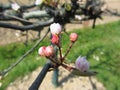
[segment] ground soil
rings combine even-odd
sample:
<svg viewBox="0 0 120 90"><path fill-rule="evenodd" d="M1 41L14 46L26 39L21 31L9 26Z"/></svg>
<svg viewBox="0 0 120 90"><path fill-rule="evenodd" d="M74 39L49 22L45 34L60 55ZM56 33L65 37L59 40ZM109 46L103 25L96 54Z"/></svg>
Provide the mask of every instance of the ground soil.
<svg viewBox="0 0 120 90"><path fill-rule="evenodd" d="M40 88L40 90L93 90L93 85L92 87L91 81L92 80L93 84L94 83L94 90L105 90L105 88L103 84L96 79L96 77L91 77L93 78L90 81L90 78L88 77L77 77L69 74L69 72L62 68L60 70L59 77L60 75L59 79L60 85L58 88L54 87L52 83L51 82L52 72L48 72L48 73L45 78ZM3 45L15 42L23 41L24 42L26 38L26 32L21 32L9 29L0 28L0 45ZM30 73L32 74L26 75L26 76L22 78L18 78L15 82L11 82L11 83L6 90L28 90L29 85L30 86L37 76L42 68L40 66L39 68L32 72ZM120 20L120 17L105 15L103 16L103 20L97 20L97 24L102 24L114 21ZM109 8L116 10L117 9L120 13L120 1L118 0L106 0L107 3ZM67 31L74 29L80 28L86 26L91 26L91 21L87 22L83 23L85 24L78 24L80 25L74 24L75 25L67 24L66 27ZM31 31L29 31L28 35L29 39L34 38L38 37L37 36L37 32Z"/></svg>
<svg viewBox="0 0 120 90"><path fill-rule="evenodd" d="M51 80L52 82L52 76L53 72L52 71L47 73L47 74L40 87L39 90L105 90L105 88L103 84L98 81L94 76L93 78L92 76L91 81L89 77L80 77L73 75L72 75L67 71L61 67L59 70L60 70L59 75L59 87L55 87L52 83ZM20 78L18 79L14 82L10 84L6 90L28 90L28 89L37 76L40 71L41 71L41 67L40 67L34 71L30 74L25 76L24 78Z"/></svg>

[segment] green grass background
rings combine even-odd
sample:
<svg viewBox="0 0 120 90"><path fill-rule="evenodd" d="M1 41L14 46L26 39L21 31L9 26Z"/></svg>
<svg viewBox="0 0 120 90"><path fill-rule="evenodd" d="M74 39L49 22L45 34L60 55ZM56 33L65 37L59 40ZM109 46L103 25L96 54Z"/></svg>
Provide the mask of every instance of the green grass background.
<svg viewBox="0 0 120 90"><path fill-rule="evenodd" d="M67 61L66 62L70 63L75 62L76 58L81 55L82 56L86 56L89 62L90 62L90 66L91 70L95 70L99 73L96 76L100 82L101 81L103 83L107 90L120 90L120 77L119 79L120 73L120 29L120 21L116 21L118 22L113 22L108 24L102 25L98 25L95 29L89 28L80 29L71 31L71 32L75 32L80 35L76 43L74 44L72 49L71 50L71 51L67 57ZM9 86L10 82L13 82L16 78L20 77L22 77L27 74L28 74L34 70L39 66L43 66L46 62L47 61L45 58L41 58L38 54L37 52L39 47L43 45L49 45L50 41L49 38L46 38L39 46L18 65L12 70L9 72L7 76L6 76L1 80L0 81L2 83L2 87L0 87L0 90L4 90L8 84ZM16 60L20 58L20 56L21 56L34 45L35 41L30 41L28 44L28 46L26 46L22 43L16 43L3 46L0 46L0 71L1 71L6 68L13 64ZM62 52L65 53L70 41L69 42L69 37L68 35L64 33L62 37Z"/></svg>

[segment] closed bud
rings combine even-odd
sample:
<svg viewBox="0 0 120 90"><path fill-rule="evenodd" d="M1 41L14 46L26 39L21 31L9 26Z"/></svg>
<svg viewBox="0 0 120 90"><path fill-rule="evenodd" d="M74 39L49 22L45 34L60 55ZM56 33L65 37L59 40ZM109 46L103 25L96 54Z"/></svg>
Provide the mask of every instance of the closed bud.
<svg viewBox="0 0 120 90"><path fill-rule="evenodd" d="M51 46L47 46L45 52L45 56L48 57L55 55L54 54L54 48Z"/></svg>
<svg viewBox="0 0 120 90"><path fill-rule="evenodd" d="M60 24L58 23L54 23L50 25L50 30L52 34L60 34L62 30L62 28Z"/></svg>
<svg viewBox="0 0 120 90"><path fill-rule="evenodd" d="M52 35L51 43L52 42L54 44L58 45L59 44L59 40L60 40L58 35Z"/></svg>
<svg viewBox="0 0 120 90"><path fill-rule="evenodd" d="M46 48L47 47L43 46L39 48L38 53L40 56L45 56L45 52Z"/></svg>
<svg viewBox="0 0 120 90"><path fill-rule="evenodd" d="M71 42L75 42L77 40L78 36L76 33L71 33L70 36L70 40Z"/></svg>
<svg viewBox="0 0 120 90"><path fill-rule="evenodd" d="M75 63L76 69L81 70L79 71L84 72L89 71L89 63L86 59L86 57L83 57L79 56L76 61Z"/></svg>

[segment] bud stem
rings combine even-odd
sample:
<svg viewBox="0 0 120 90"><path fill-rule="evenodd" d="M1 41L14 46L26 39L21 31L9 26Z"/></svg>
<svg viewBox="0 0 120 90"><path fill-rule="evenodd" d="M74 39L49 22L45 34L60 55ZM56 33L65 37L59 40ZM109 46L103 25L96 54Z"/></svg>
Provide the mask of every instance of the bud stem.
<svg viewBox="0 0 120 90"><path fill-rule="evenodd" d="M49 57L45 57L48 58L54 65L59 64L53 59L55 58Z"/></svg>
<svg viewBox="0 0 120 90"><path fill-rule="evenodd" d="M58 45L60 56L60 61L62 58L62 56L61 47ZM61 62L62 62L63 61L61 61Z"/></svg>
<svg viewBox="0 0 120 90"><path fill-rule="evenodd" d="M61 66L68 70L69 71L70 71L75 68L62 63Z"/></svg>
<svg viewBox="0 0 120 90"><path fill-rule="evenodd" d="M70 51L74 43L75 42L71 42L63 58L62 59L62 63L63 61L66 57Z"/></svg>

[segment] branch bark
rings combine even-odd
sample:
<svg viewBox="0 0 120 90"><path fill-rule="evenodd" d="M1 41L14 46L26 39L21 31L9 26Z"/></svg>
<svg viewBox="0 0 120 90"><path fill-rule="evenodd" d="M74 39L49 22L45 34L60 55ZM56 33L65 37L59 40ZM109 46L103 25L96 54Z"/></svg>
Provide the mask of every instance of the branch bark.
<svg viewBox="0 0 120 90"><path fill-rule="evenodd" d="M37 23L24 26L18 26L14 24L2 22L0 22L0 27L9 28L17 30L25 31L33 29L35 30L36 29L40 29L44 27L45 26L47 26L54 22L54 18L51 18L50 20L42 22L39 22Z"/></svg>
<svg viewBox="0 0 120 90"><path fill-rule="evenodd" d="M49 32L49 30L48 30L43 37L39 39L35 45L23 55L12 65L8 68L1 72L0 71L0 76L4 76L5 75L11 70L15 67L27 56L32 52L33 52L35 48L39 45L39 43L43 41L43 40L47 35Z"/></svg>

